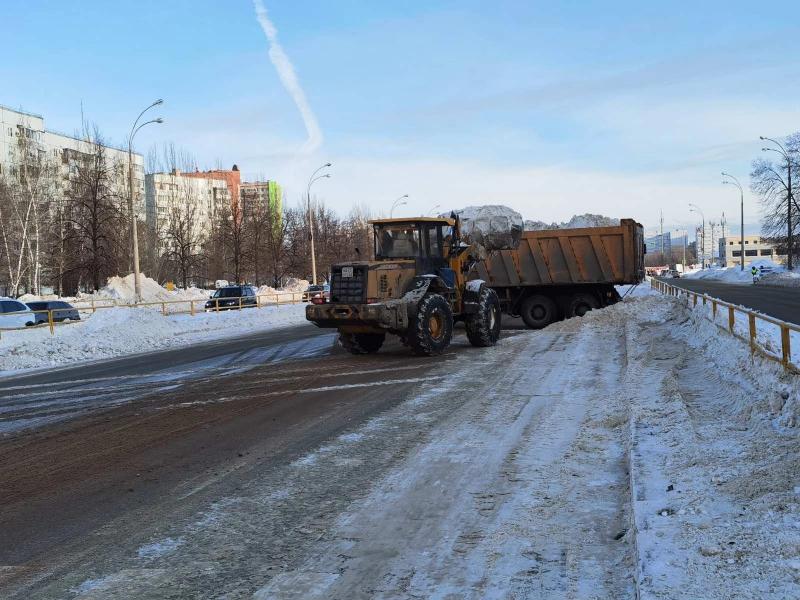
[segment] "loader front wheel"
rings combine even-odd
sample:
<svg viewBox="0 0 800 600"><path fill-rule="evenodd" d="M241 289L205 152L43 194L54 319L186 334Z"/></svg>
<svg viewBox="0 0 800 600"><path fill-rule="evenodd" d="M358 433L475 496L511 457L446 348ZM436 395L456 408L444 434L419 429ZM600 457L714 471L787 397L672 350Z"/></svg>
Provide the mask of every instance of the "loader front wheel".
<svg viewBox="0 0 800 600"><path fill-rule="evenodd" d="M478 312L468 315L465 321L466 331L468 339L473 346L480 347L487 347L495 345L500 336L501 328L501 313L500 302L496 292L490 288L484 287L480 293L478 301Z"/></svg>
<svg viewBox="0 0 800 600"><path fill-rule="evenodd" d="M419 303L415 317L411 321L408 334L406 338L413 352L418 355L439 355L449 346L452 337L453 325L452 310L447 300L439 294L431 294L424 297Z"/></svg>
<svg viewBox="0 0 800 600"><path fill-rule="evenodd" d="M524 299L520 307L520 315L527 326L533 329L540 329L545 327L556 320L558 316L557 306L551 298L539 294L535 294Z"/></svg>
<svg viewBox="0 0 800 600"><path fill-rule="evenodd" d="M348 333L340 332L339 337L339 341L342 347L353 354L359 355L375 353L380 349L385 339L385 334L379 333L375 334L371 333Z"/></svg>

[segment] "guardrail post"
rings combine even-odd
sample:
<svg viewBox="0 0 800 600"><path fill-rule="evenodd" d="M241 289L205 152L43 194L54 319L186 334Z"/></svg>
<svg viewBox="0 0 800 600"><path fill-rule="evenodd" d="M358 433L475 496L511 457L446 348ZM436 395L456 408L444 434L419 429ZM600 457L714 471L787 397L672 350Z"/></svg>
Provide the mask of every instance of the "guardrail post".
<svg viewBox="0 0 800 600"><path fill-rule="evenodd" d="M239 297L238 300L238 307L240 311L242 308L242 297Z"/></svg>
<svg viewBox="0 0 800 600"><path fill-rule="evenodd" d="M192 299L190 302L190 314L191 316L195 316L195 313L194 302Z"/></svg>
<svg viewBox="0 0 800 600"><path fill-rule="evenodd" d="M53 310L51 309L52 310L48 310L48 319L49 327L51 335L54 335L54 327Z"/></svg>
<svg viewBox="0 0 800 600"><path fill-rule="evenodd" d="M166 305L166 303L164 302L162 302L162 314L163 316L167 316Z"/></svg>
<svg viewBox="0 0 800 600"><path fill-rule="evenodd" d="M733 307L729 305L728 310L728 324L730 333L734 333L735 319L735 312Z"/></svg>
<svg viewBox="0 0 800 600"><path fill-rule="evenodd" d="M707 303L707 298L705 294L703 296L703 305L705 306Z"/></svg>
<svg viewBox="0 0 800 600"><path fill-rule="evenodd" d="M781 327L781 336L782 358L782 363L786 369L789 367L791 359L790 338L790 331L787 325L783 324Z"/></svg>
<svg viewBox="0 0 800 600"><path fill-rule="evenodd" d="M92 313L95 313L96 311L94 297L93 299L92 297L91 302Z"/></svg>
<svg viewBox="0 0 800 600"><path fill-rule="evenodd" d="M215 301L215 312L219 313L219 301L217 298Z"/></svg>
<svg viewBox="0 0 800 600"><path fill-rule="evenodd" d="M693 306L696 307L697 305L697 294L695 293L693 293Z"/></svg>
<svg viewBox="0 0 800 600"><path fill-rule="evenodd" d="M714 320L716 319L717 309L717 305L716 300L712 299L712 320Z"/></svg>
<svg viewBox="0 0 800 600"><path fill-rule="evenodd" d="M751 312L748 312L749 330L749 334L751 353L754 353L756 348L756 321L755 314Z"/></svg>
<svg viewBox="0 0 800 600"><path fill-rule="evenodd" d="M260 300L260 295L257 294L256 297L256 304L257 308L259 308L261 307Z"/></svg>

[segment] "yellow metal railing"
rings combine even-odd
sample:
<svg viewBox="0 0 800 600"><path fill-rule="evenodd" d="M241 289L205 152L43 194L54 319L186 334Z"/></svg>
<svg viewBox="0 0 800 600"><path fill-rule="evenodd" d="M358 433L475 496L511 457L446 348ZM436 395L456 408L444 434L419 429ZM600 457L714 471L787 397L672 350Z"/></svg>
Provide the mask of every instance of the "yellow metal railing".
<svg viewBox="0 0 800 600"><path fill-rule="evenodd" d="M48 326L51 334L55 335L55 327L64 324L59 318L59 313L71 312L77 310L79 314L92 314L100 310L112 308L149 308L158 307L163 316L183 314L189 314L194 316L198 313L197 304L201 305L199 312L222 312L230 310L239 310L247 308L260 308L285 304L296 304L304 301L304 292L286 292L280 293L241 297L158 301L154 302L120 303L114 300L92 300L88 302L75 302L70 308L4 313L0 317L0 331L24 330L33 329L32 327L4 327L2 323L3 316L24 315L34 315L32 321L36 322L35 314L46 314ZM214 305L207 309L205 303L213 301ZM222 304L230 301L235 301L234 305ZM45 322L36 323L37 327ZM247 301L255 300L254 304Z"/></svg>
<svg viewBox="0 0 800 600"><path fill-rule="evenodd" d="M688 306L695 308L700 302L702 306L710 307L710 317L707 311L705 317L724 331L748 344L752 355L757 353L767 359L779 362L790 372L800 373L800 366L792 361L791 347L792 343L792 333L800 334L800 326L764 314L708 295L699 293L676 286L651 277L651 287L664 294L678 298L685 297ZM763 341L759 339L759 334L764 332L763 326L765 322L778 328L780 333L780 352L773 351L769 340ZM738 322L746 331L746 335L737 330L737 316L746 317L746 326L743 321ZM727 313L723 324L719 322L718 315ZM757 327L760 322L763 328Z"/></svg>

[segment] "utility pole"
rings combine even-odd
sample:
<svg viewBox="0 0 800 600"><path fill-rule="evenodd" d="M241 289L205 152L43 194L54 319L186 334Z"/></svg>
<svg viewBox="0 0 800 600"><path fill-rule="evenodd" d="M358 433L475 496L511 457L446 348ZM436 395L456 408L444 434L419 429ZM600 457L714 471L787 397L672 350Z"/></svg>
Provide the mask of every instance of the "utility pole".
<svg viewBox="0 0 800 600"><path fill-rule="evenodd" d="M663 224L663 211L660 211L660 231L659 235L660 243L660 250L662 261L665 258L664 253L664 247Z"/></svg>
<svg viewBox="0 0 800 600"><path fill-rule="evenodd" d="M700 208L693 204L689 204L691 212L697 212L701 215L702 221L701 240L702 246L701 257L701 268L705 270L705 222L704 215ZM697 234L696 236L696 244L697 242Z"/></svg>
<svg viewBox="0 0 800 600"><path fill-rule="evenodd" d="M688 238L688 231L684 231L683 240L683 259L682 263L683 269L683 274L685 274L686 270L686 250Z"/></svg>
<svg viewBox="0 0 800 600"><path fill-rule="evenodd" d="M163 103L163 99L158 99L142 111L133 124L128 140L128 167L129 189L129 209L131 220L131 235L134 273L134 281L135 301L140 303L141 299L140 274L137 219L134 208L134 188L132 150L133 140L137 132L143 127L152 123L163 123L163 119L159 118L150 120L138 125L139 119L150 109Z"/></svg>

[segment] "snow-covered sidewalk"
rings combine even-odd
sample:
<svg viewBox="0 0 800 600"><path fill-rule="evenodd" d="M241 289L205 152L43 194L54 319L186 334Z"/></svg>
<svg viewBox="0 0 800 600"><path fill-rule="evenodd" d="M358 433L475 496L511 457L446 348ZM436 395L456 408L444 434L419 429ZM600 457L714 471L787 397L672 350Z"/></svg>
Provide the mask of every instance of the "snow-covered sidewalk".
<svg viewBox="0 0 800 600"><path fill-rule="evenodd" d="M117 307L99 310L77 323L57 326L53 336L46 326L33 329L4 331L0 335L0 376L23 370L67 365L84 361L97 360L167 348L183 346L205 341L249 334L275 327L305 323L305 304L300 303L211 313L186 314L163 316L158 309Z"/></svg>

